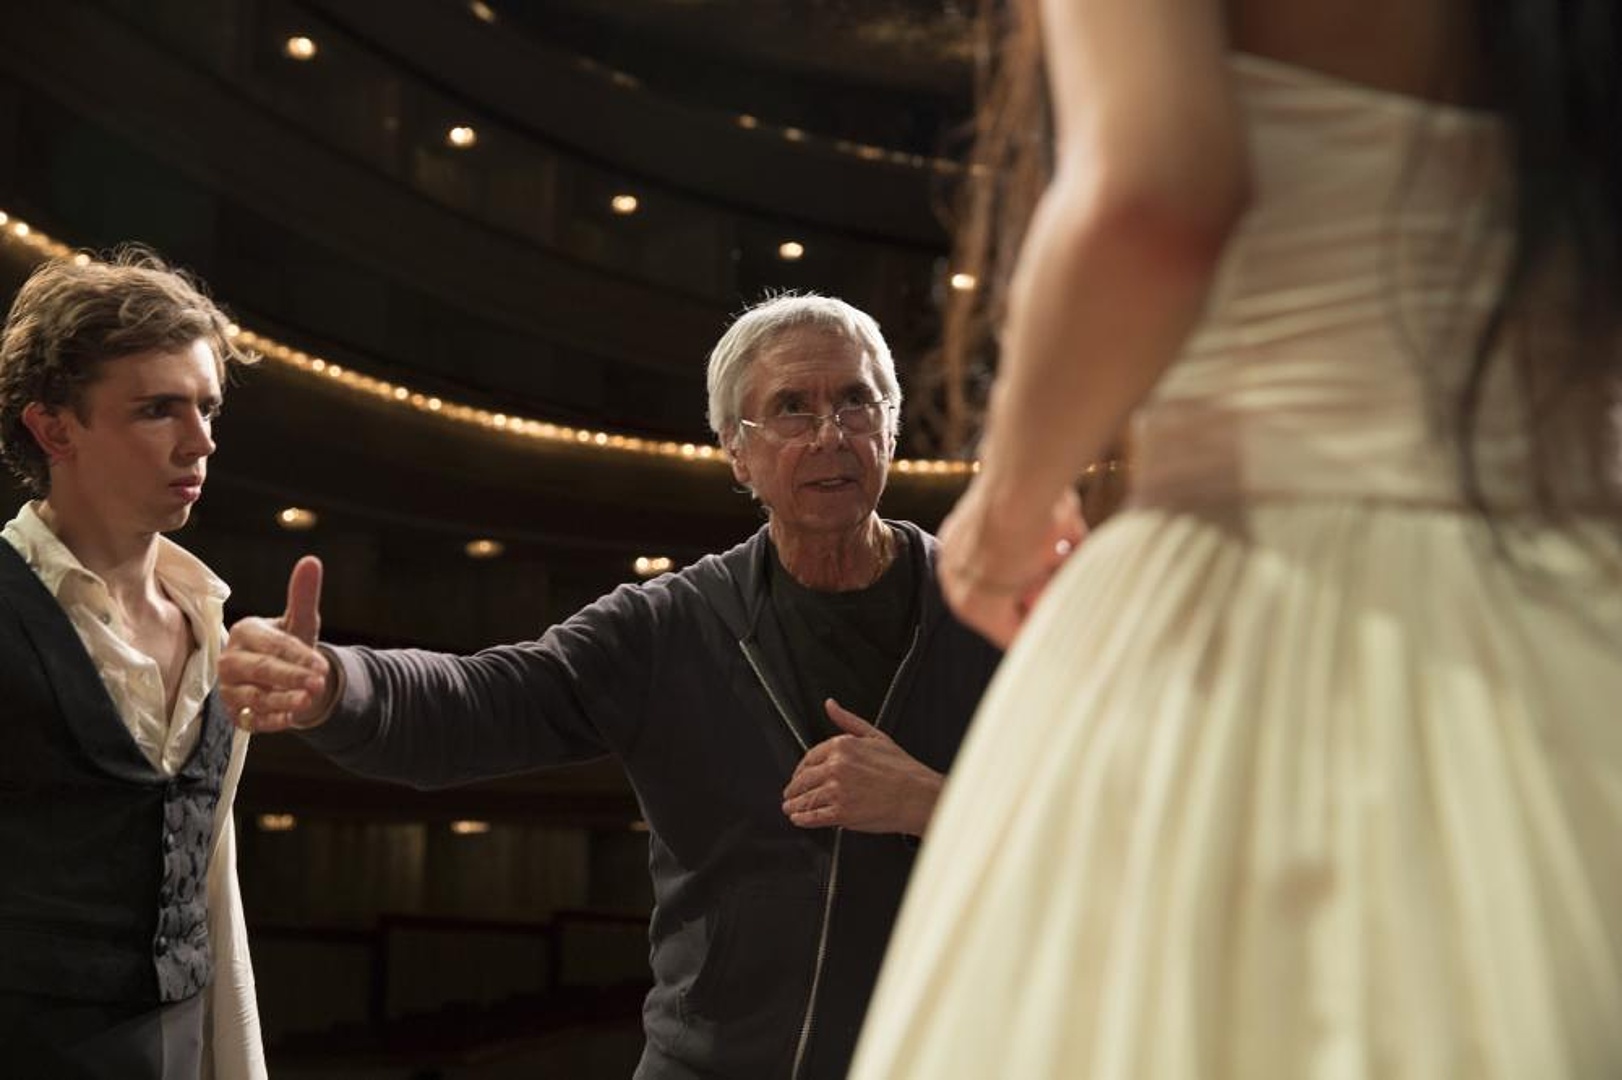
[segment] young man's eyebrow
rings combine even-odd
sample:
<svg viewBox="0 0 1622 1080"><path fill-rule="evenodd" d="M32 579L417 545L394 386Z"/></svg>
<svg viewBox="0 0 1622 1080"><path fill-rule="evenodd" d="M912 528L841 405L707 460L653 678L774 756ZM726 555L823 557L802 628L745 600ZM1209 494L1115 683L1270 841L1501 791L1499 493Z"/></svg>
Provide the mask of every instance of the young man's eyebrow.
<svg viewBox="0 0 1622 1080"><path fill-rule="evenodd" d="M137 395L131 398L132 403L139 404L169 404L177 403L186 404L195 400L188 394L168 392L157 392L149 394ZM217 395L209 395L195 399L200 406L207 407L218 407L222 404L223 398Z"/></svg>

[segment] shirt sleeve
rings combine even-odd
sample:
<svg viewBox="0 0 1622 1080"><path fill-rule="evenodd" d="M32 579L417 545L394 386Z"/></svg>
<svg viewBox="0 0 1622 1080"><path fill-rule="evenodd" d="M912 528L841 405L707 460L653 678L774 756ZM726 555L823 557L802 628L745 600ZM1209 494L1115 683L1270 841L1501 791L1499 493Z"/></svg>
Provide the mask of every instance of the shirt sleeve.
<svg viewBox="0 0 1622 1080"><path fill-rule="evenodd" d="M201 1080L267 1080L268 1072L264 1056L243 906L238 879L234 817L231 806L244 764L249 736L236 731L215 819L214 845L209 861L205 888L213 968L205 1004L205 1048Z"/></svg>
<svg viewBox="0 0 1622 1080"><path fill-rule="evenodd" d="M267 1076L257 1010L254 981L236 865L236 848L233 815L228 812L209 868L208 885L209 932L214 964L207 1005L210 1052L205 1055L204 1080L264 1080Z"/></svg>
<svg viewBox="0 0 1622 1080"><path fill-rule="evenodd" d="M668 626L661 591L622 587L531 642L491 647L469 657L407 649L377 650L361 647L327 647L341 674L341 693L328 720L303 735L313 746L353 772L429 789L614 754L624 759L645 717L661 627Z"/></svg>

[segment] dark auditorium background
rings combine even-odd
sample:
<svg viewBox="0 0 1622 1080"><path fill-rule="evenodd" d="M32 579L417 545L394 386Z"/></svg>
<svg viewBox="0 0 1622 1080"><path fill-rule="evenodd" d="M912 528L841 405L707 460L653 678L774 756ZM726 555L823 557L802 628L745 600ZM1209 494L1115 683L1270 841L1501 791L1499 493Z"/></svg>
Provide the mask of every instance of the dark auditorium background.
<svg viewBox="0 0 1622 1080"><path fill-rule="evenodd" d="M951 264L943 211L956 189L973 89L972 0L4 0L0 25L0 302L46 255L140 240L200 274L266 358L229 389L205 497L181 539L233 586L227 619L280 611L288 568L306 551L325 559L324 633L331 640L461 650L530 637L617 584L740 542L762 519L713 449L705 422L704 359L731 315L772 289L809 288L843 297L880 319L909 395L899 461L881 510L935 527L963 486L968 463L937 440L940 388L929 363L949 295L976 285ZM625 1078L638 1055L647 948L646 836L634 797L611 761L431 794L359 780L327 764L292 737L256 737L236 806L242 880L271 1074L301 1080L492 1080L509 1077ZM1113 475L1088 488L1093 508L1119 497ZM5 518L25 497L8 476L0 481Z"/></svg>

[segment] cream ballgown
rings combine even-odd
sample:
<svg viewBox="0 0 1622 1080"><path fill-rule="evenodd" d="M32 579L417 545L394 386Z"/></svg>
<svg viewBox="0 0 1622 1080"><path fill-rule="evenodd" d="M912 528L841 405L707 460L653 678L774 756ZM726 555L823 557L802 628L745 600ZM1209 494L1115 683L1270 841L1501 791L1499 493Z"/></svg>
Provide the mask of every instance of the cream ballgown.
<svg viewBox="0 0 1622 1080"><path fill-rule="evenodd" d="M1233 69L1248 116L1257 197L1221 269L1204 327L1135 420L1134 499L1086 543L1051 586L988 694L929 831L851 1074L857 1080L1224 1080L1622 1078L1622 600L1617 547L1603 528L1515 534L1516 563L1502 559L1484 522L1461 504L1453 453L1429 391L1440 349L1464 355L1490 288L1459 291L1470 268L1492 264L1494 247L1459 239L1503 191L1502 132L1491 118L1347 84L1276 62L1237 57ZM1513 475L1520 446L1497 440L1488 473Z"/></svg>

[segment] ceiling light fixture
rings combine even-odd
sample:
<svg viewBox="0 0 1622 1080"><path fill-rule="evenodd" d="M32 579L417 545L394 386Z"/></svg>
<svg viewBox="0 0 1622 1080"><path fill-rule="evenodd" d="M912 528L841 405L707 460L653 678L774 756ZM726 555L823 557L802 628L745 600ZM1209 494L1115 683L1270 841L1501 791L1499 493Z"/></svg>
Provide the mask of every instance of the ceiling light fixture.
<svg viewBox="0 0 1622 1080"><path fill-rule="evenodd" d="M610 206L614 213L621 215L629 215L635 213L639 207L639 200L635 195L627 193L615 194L610 201Z"/></svg>
<svg viewBox="0 0 1622 1080"><path fill-rule="evenodd" d="M505 550L504 544L494 539L482 538L469 541L464 547L464 551L470 558L479 559L492 559L501 556Z"/></svg>
<svg viewBox="0 0 1622 1080"><path fill-rule="evenodd" d="M475 129L470 126L460 125L449 129L446 135L446 144L457 149L469 149L476 145L478 137Z"/></svg>
<svg viewBox="0 0 1622 1080"><path fill-rule="evenodd" d="M318 522L318 514L308 509L294 506L290 506L278 511L276 515L276 522L282 528L289 531L306 531L314 527Z"/></svg>
<svg viewBox="0 0 1622 1080"><path fill-rule="evenodd" d="M797 261L802 258L805 253L805 246L799 242L791 240L780 244L778 248L778 256L785 261Z"/></svg>
<svg viewBox="0 0 1622 1080"><path fill-rule="evenodd" d="M297 61L308 61L314 58L318 51L317 45L310 37L302 35L288 37L285 42L283 50L286 56Z"/></svg>

